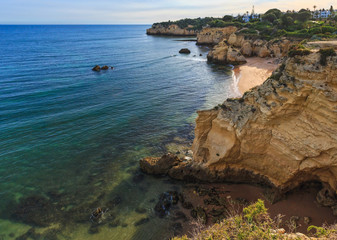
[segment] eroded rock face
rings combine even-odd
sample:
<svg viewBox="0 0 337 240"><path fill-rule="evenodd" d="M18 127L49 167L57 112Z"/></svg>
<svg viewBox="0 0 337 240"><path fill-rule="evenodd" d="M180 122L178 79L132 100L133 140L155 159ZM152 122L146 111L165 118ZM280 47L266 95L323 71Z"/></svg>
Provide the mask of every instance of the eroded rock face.
<svg viewBox="0 0 337 240"><path fill-rule="evenodd" d="M195 139L192 147L193 153L193 165L204 171L224 172L229 168L236 171L247 171L257 176L268 179L270 183L280 189L287 191L307 181L320 181L326 184L336 192L337 186L337 57L330 57L327 65L323 66L319 64L320 54L314 53L307 56L291 58L286 61L274 75L260 86L254 88L239 99L229 99L218 109L199 111L195 131ZM229 171L228 176L233 177Z"/></svg>
<svg viewBox="0 0 337 240"><path fill-rule="evenodd" d="M298 42L292 42L286 39L276 40L278 41L268 41L260 39L246 39L244 35L237 32L233 32L228 36L224 37L218 44L214 46L213 50L210 51L208 55L208 59L213 62L226 64L230 63L227 59L228 48L230 47L244 56L247 57L257 56L262 58L271 57L275 57L280 58L286 56L289 50L290 46ZM240 64L240 61L236 61Z"/></svg>
<svg viewBox="0 0 337 240"><path fill-rule="evenodd" d="M145 172L149 174L159 175L163 175L167 174L170 169L175 166L179 164L181 161L178 157L172 154L168 153L159 158L160 157L147 157L141 160L140 161L140 168Z"/></svg>
<svg viewBox="0 0 337 240"><path fill-rule="evenodd" d="M237 28L233 26L228 26L230 27L220 28L205 28L200 32L197 35L197 44L202 45L213 45L217 44L223 40L227 40L231 34L237 31Z"/></svg>
<svg viewBox="0 0 337 240"><path fill-rule="evenodd" d="M208 61L216 63L236 65L246 63L246 59L245 58L241 53L240 51L227 45L225 42L221 42L221 43L215 46L213 50L208 53L207 57Z"/></svg>
<svg viewBox="0 0 337 240"><path fill-rule="evenodd" d="M162 26L161 24L156 24L158 25L153 25L151 28L146 31L148 35L159 35L178 36L196 36L198 31L196 31L190 28L183 29L178 26L179 25L174 24L170 25L167 27ZM194 26L189 26L192 27Z"/></svg>

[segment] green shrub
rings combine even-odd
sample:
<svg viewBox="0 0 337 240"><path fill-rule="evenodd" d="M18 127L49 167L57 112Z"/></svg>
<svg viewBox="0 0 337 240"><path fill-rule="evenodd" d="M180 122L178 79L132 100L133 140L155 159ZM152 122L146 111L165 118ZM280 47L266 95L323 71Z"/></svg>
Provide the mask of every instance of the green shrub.
<svg viewBox="0 0 337 240"><path fill-rule="evenodd" d="M301 56L305 56L310 54L311 52L310 50L306 48L301 44L298 45L294 46L293 45L290 49L288 53L289 58L290 57Z"/></svg>
<svg viewBox="0 0 337 240"><path fill-rule="evenodd" d="M336 56L336 52L335 52L334 48L330 47L332 48L323 48L319 50L320 56L320 64L324 66L326 65L327 61L327 57L332 56Z"/></svg>
<svg viewBox="0 0 337 240"><path fill-rule="evenodd" d="M267 209L265 208L264 201L260 199L257 199L259 200L255 203L243 209L243 213L245 218L249 221L247 222L260 221L267 213Z"/></svg>
<svg viewBox="0 0 337 240"><path fill-rule="evenodd" d="M315 225L312 225L308 227L307 230L309 232L313 229L315 229L316 233L315 231L315 236L320 237L327 237L330 233L326 228L314 226Z"/></svg>
<svg viewBox="0 0 337 240"><path fill-rule="evenodd" d="M240 32L240 33L247 34L257 34L258 32L254 29L245 29L241 31Z"/></svg>

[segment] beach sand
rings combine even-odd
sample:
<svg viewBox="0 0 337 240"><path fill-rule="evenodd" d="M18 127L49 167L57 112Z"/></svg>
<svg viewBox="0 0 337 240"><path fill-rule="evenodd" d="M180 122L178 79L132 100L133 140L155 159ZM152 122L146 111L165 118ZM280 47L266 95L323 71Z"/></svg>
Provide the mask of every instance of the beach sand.
<svg viewBox="0 0 337 240"><path fill-rule="evenodd" d="M252 57L247 59L246 57L247 63L234 68L234 72L235 76L239 79L238 87L241 94L258 85L261 85L267 78L271 76L272 72L278 67L278 59L274 58L266 58Z"/></svg>

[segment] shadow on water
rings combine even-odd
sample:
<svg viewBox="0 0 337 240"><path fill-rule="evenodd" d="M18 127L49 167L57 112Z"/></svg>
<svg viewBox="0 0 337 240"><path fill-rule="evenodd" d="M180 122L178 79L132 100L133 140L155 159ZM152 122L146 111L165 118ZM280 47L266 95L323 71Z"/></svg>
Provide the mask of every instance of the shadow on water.
<svg viewBox="0 0 337 240"><path fill-rule="evenodd" d="M191 143L193 136L193 125L188 124L178 129L179 134L173 133L168 135L157 144L151 143L145 147L145 152L138 148L131 150L125 147L120 147L117 152L102 144L97 146L97 152L91 148L91 155L85 157L86 153L80 154L74 165L86 165L81 168L73 168L72 174L82 176L72 190L66 192L56 187L50 187L48 191L34 194L23 198L16 205L14 198L1 217L16 222L21 222L31 227L20 235L18 239L67 239L63 236L67 236L73 239L81 239L84 235L89 239L101 239L109 233L109 239L120 239L119 235L123 235L125 239L160 239L164 236L171 234L167 219L157 219L153 210L159 195L166 191L180 189L180 184L173 184L166 178L157 178L144 175L138 167L140 157L151 155L159 156L168 151L166 146L171 143ZM53 229L49 226L59 226ZM180 136L179 142L175 139ZM95 155L95 161L91 160ZM48 229L43 231L40 229ZM100 151L98 149L105 149Z"/></svg>

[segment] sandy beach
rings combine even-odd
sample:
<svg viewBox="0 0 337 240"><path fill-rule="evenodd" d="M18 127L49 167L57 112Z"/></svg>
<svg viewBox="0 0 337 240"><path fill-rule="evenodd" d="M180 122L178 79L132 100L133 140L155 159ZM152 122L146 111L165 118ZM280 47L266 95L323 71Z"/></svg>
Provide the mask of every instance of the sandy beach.
<svg viewBox="0 0 337 240"><path fill-rule="evenodd" d="M271 76L272 72L278 67L277 60L276 58L266 58L252 57L247 59L246 57L247 63L234 68L234 72L235 76L239 79L238 87L241 94L258 85L262 84L267 78Z"/></svg>

